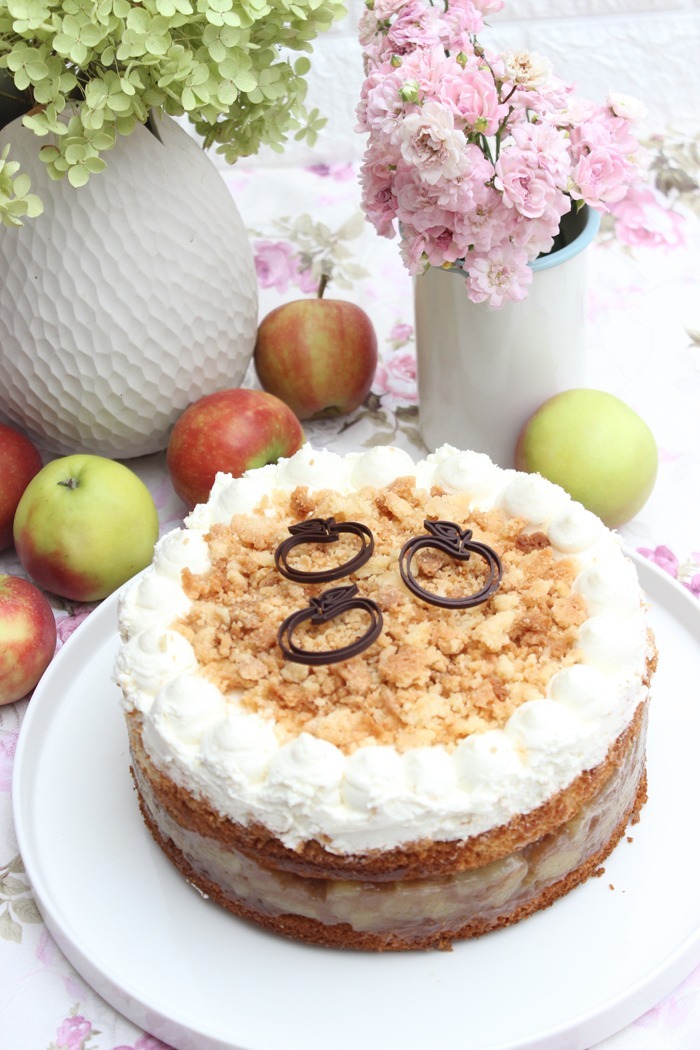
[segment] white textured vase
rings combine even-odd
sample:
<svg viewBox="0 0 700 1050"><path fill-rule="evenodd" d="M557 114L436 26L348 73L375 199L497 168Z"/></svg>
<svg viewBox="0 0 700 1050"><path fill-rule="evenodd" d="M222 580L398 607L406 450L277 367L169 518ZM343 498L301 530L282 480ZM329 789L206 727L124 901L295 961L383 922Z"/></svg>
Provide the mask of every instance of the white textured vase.
<svg viewBox="0 0 700 1050"><path fill-rule="evenodd" d="M587 207L571 217L570 244L531 263L534 274L528 297L520 303L509 303L498 309L470 301L467 294L462 270L433 268L415 280L415 309L420 425L423 441L432 451L445 443L486 453L502 468L512 467L518 433L531 414L552 395L585 384L585 343L587 258L585 250L594 238L600 223L600 215Z"/></svg>
<svg viewBox="0 0 700 1050"><path fill-rule="evenodd" d="M125 459L164 449L175 418L194 400L215 390L239 385L251 359L257 324L257 283L251 248L241 218L219 171L193 138L169 117L158 122L159 139L144 126L119 141L105 157L109 167L78 189L49 179L37 153L42 142L15 121L0 132L0 148L11 143L10 159L19 161L44 203L45 213L18 229L4 229L0 237L0 418L21 428L42 447L57 454L84 451Z"/></svg>

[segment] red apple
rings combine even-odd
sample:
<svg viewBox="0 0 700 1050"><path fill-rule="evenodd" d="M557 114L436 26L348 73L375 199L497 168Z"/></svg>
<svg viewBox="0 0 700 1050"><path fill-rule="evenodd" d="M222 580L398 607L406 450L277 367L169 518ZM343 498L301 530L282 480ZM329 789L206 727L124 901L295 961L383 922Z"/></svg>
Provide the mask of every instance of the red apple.
<svg viewBox="0 0 700 1050"><path fill-rule="evenodd" d="M207 395L190 405L176 421L169 440L166 457L169 474L176 493L190 507L207 500L217 472L225 472L239 478L246 470L276 462L279 458L292 456L304 443L304 434L298 419L287 405L272 395L259 390L235 388Z"/></svg>
<svg viewBox="0 0 700 1050"><path fill-rule="evenodd" d="M42 459L37 449L23 434L9 426L0 423L0 551L9 548L13 543L12 532L14 515L21 496L29 483L42 467Z"/></svg>
<svg viewBox="0 0 700 1050"><path fill-rule="evenodd" d="M296 300L278 307L266 316L259 325L254 353L255 368L262 387L285 402L301 420L347 414L362 404L369 393L377 365L377 338L371 320L361 308L351 302L322 298L323 284L316 299Z"/></svg>
<svg viewBox="0 0 700 1050"><path fill-rule="evenodd" d="M35 585L20 577L0 574L0 704L7 704L22 698L36 685L51 660L55 650L57 633L55 620L51 606L45 596Z"/></svg>

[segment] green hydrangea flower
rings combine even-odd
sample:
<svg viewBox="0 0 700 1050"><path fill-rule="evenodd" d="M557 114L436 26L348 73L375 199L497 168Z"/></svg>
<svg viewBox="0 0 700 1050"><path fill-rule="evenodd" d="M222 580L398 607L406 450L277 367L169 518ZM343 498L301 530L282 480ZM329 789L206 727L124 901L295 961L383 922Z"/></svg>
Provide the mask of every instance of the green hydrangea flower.
<svg viewBox="0 0 700 1050"><path fill-rule="evenodd" d="M113 146L117 135L128 135L152 113L188 117L207 147L214 147L229 162L257 152L263 143L280 152L290 136L313 144L323 121L318 112L305 107L307 60L313 40L346 12L341 0L142 0L137 4L121 0L0 0L0 74L11 75L15 90L27 98L25 125L42 139L40 154L52 179L66 178L77 187L106 166L102 154ZM41 204L6 148L0 160L0 222L19 226L24 218L41 214Z"/></svg>

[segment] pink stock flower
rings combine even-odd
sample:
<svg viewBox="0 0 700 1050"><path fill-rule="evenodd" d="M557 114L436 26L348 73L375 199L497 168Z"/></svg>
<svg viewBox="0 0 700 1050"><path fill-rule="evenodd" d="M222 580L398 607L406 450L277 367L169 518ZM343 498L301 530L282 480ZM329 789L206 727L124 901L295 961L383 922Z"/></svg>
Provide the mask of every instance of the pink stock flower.
<svg viewBox="0 0 700 1050"><path fill-rule="evenodd" d="M597 147L581 156L572 173L573 186L571 190L572 199L583 201L590 206L607 209L606 205L616 203L622 200L627 192L628 187L626 178L628 166L622 157L603 148Z"/></svg>
<svg viewBox="0 0 700 1050"><path fill-rule="evenodd" d="M401 155L404 161L414 166L422 179L432 185L443 179L454 179L464 174L468 164L464 151L467 143L463 133L454 127L453 115L449 109L432 100L427 100L419 112L410 114L405 117L399 129Z"/></svg>
<svg viewBox="0 0 700 1050"><path fill-rule="evenodd" d="M502 192L504 204L508 207L513 207L522 215L528 218L539 218L546 212L553 200L557 188L538 169L530 167L527 154L515 148L508 148L502 152L496 164L496 188Z"/></svg>
<svg viewBox="0 0 700 1050"><path fill-rule="evenodd" d="M455 75L442 81L439 90L439 99L450 106L457 117L462 118L466 125L481 134L489 136L495 135L501 122L507 114L508 110L507 106L500 103L495 84L489 72L481 68L470 70L465 69L460 76ZM460 72L460 67L455 64L456 71Z"/></svg>
<svg viewBox="0 0 700 1050"><path fill-rule="evenodd" d="M408 350L401 349L395 351L386 359L379 362L375 375L373 386L378 394L388 394L405 403L416 404L418 399L416 359L414 353Z"/></svg>
<svg viewBox="0 0 700 1050"><path fill-rule="evenodd" d="M402 5L394 22L387 31L386 35L392 54L400 55L412 50L416 46L420 47L431 46L440 43L439 20L437 9L431 6L426 7L422 0L409 0L406 4Z"/></svg>
<svg viewBox="0 0 700 1050"><path fill-rule="evenodd" d="M92 1024L81 1015L74 1015L64 1019L57 1030L56 1039L56 1046L62 1050L83 1050L85 1042L92 1034Z"/></svg>
<svg viewBox="0 0 700 1050"><path fill-rule="evenodd" d="M373 7L374 15L380 20L385 20L390 18L406 6L409 0L375 0Z"/></svg>
<svg viewBox="0 0 700 1050"><path fill-rule="evenodd" d="M601 105L574 97L572 88L555 74L548 59L528 50L491 52L476 41L486 15L501 8L503 0L446 0L439 6L428 0L375 0L374 9L360 20L366 75L357 109L358 130L369 135L361 177L364 212L382 236L401 235L400 253L410 273L419 274L429 265L464 264L469 298L495 306L525 298L532 276L527 264L552 248L562 218L577 200L604 211L616 209L637 181L643 157L631 126L639 115L633 99L613 94ZM627 237L641 237L642 222L631 203L627 215ZM673 240L674 222L669 220L665 239ZM657 240L664 240L664 228L659 221Z"/></svg>
<svg viewBox="0 0 700 1050"><path fill-rule="evenodd" d="M486 256L477 256L471 261L467 281L470 297L476 303L488 301L492 307L501 307L507 301L522 301L527 296L527 288L532 279L532 271L527 265L527 256L525 250L502 246Z"/></svg>

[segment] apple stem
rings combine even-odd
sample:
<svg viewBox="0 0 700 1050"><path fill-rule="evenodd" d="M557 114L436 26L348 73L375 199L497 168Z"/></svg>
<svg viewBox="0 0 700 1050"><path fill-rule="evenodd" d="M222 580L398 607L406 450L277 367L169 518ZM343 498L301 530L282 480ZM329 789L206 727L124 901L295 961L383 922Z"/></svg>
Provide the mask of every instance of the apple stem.
<svg viewBox="0 0 700 1050"><path fill-rule="evenodd" d="M317 292L317 298L322 299L329 280L329 276L327 273L323 273L320 280Z"/></svg>

